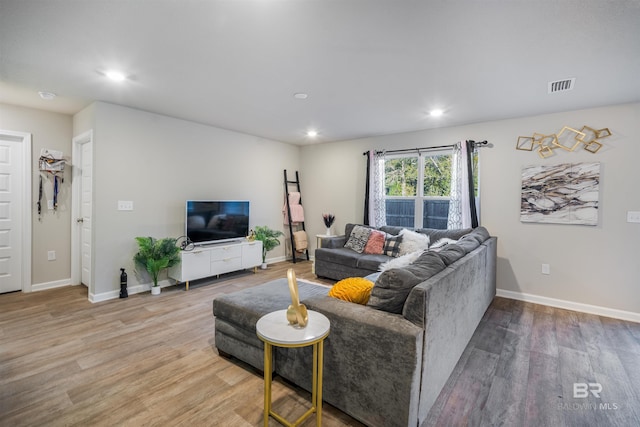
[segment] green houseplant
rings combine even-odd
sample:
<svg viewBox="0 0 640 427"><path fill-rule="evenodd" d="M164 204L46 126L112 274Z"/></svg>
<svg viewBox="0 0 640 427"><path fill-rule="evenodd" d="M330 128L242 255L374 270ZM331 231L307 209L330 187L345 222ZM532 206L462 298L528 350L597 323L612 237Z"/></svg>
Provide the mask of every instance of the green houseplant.
<svg viewBox="0 0 640 427"><path fill-rule="evenodd" d="M280 231L271 229L267 226L256 226L255 231L255 236L256 240L260 240L263 244L262 249L262 264L261 268L266 270L266 254L271 250L281 244L278 237L285 235Z"/></svg>
<svg viewBox="0 0 640 427"><path fill-rule="evenodd" d="M135 237L139 247L139 251L135 254L133 259L136 265L143 267L150 274L153 284L152 293L158 294L160 289L158 286L158 277L161 271L171 267L180 262L180 250L176 245L174 239L168 238L156 239L152 237Z"/></svg>

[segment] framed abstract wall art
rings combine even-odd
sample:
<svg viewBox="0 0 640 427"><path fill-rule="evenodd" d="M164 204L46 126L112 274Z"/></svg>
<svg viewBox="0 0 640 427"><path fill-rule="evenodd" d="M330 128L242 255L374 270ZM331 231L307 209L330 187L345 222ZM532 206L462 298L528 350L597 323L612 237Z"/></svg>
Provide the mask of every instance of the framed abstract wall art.
<svg viewBox="0 0 640 427"><path fill-rule="evenodd" d="M540 165L523 167L522 175L521 215L520 220L524 222L589 225L597 225L598 221L600 169L600 162L592 163L566 163L554 165Z"/></svg>

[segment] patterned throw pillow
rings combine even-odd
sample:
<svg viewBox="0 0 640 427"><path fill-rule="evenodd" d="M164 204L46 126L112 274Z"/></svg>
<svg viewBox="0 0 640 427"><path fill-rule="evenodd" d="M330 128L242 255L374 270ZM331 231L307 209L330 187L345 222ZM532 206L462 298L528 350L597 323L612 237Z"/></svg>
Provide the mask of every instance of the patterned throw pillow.
<svg viewBox="0 0 640 427"><path fill-rule="evenodd" d="M367 279L360 277L353 277L351 278L347 278L340 281L333 285L328 294L331 297L337 298L346 301L366 305L369 299L374 283Z"/></svg>
<svg viewBox="0 0 640 427"><path fill-rule="evenodd" d="M402 236L399 235L395 236L391 235L387 235L387 238L385 239L384 254L388 256L395 257L399 256L400 244L402 240Z"/></svg>
<svg viewBox="0 0 640 427"><path fill-rule="evenodd" d="M354 226L348 239L344 246L344 247L352 249L358 253L362 253L368 241L369 237L371 233L371 229L363 226L356 225Z"/></svg>
<svg viewBox="0 0 640 427"><path fill-rule="evenodd" d="M372 230L367 243L364 249L364 254L383 254L385 242L386 233L376 230Z"/></svg>

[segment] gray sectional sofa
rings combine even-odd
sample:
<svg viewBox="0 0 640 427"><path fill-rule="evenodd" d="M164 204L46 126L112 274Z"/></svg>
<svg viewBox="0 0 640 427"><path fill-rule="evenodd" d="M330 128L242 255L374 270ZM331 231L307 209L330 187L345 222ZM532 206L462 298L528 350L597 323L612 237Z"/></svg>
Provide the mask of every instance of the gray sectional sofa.
<svg viewBox="0 0 640 427"><path fill-rule="evenodd" d="M439 252L426 252L411 266L388 270L380 274L373 289L369 305L360 305L329 297L327 287L298 280L301 300L308 308L325 314L331 322L331 330L324 347L324 376L323 399L327 402L369 426L418 426L424 421L495 294L496 240L481 226ZM235 357L259 369L263 370L263 345L256 335L255 325L260 316L276 310L286 309L290 302L287 280L283 278L262 285L218 297L213 302L213 313L215 317L215 342L220 354ZM296 349L275 347L273 366L275 373L307 390L311 388L312 353L310 347ZM405 293L398 312L385 311L384 302L393 290Z"/></svg>
<svg viewBox="0 0 640 427"><path fill-rule="evenodd" d="M349 277L363 277L377 272L380 264L392 258L386 255L358 253L344 246L355 224L347 223L345 227L345 235L321 238L321 247L315 250L315 272L317 276L336 280L340 280ZM423 228L414 231L428 235L433 244L443 238L450 238L456 240L469 233L472 229L451 230L427 229ZM391 235L398 235L404 227L392 226L383 226L377 229Z"/></svg>

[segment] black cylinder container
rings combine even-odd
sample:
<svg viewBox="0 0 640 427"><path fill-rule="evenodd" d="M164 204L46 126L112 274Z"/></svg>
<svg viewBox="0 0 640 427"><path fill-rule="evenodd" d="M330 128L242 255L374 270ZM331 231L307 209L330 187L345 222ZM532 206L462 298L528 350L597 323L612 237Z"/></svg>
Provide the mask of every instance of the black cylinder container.
<svg viewBox="0 0 640 427"><path fill-rule="evenodd" d="M121 273L120 276L120 284L121 288L120 293L120 298L126 298L128 297L127 284L127 275L124 268L120 268Z"/></svg>

